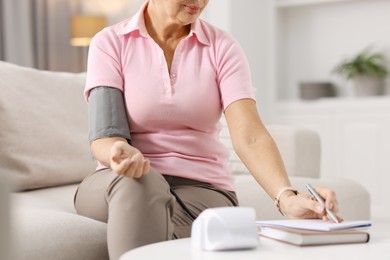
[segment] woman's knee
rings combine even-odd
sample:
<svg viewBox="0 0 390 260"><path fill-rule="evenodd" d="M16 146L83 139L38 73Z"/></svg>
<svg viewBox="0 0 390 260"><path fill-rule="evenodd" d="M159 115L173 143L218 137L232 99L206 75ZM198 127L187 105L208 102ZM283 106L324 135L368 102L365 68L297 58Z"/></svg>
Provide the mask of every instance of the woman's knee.
<svg viewBox="0 0 390 260"><path fill-rule="evenodd" d="M114 199L125 200L121 203L127 203L138 204L143 205L147 207L155 205L156 203L163 204L168 204L172 202L172 196L170 192L170 187L162 175L154 170L152 170L147 174L139 178L131 178L124 176L118 176L114 179L110 185L107 190L107 199L109 202Z"/></svg>

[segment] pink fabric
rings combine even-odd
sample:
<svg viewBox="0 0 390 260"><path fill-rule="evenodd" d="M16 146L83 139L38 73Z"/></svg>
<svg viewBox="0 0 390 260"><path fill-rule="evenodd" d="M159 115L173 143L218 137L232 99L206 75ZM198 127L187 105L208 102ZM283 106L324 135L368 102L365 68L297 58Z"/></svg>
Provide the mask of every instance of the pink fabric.
<svg viewBox="0 0 390 260"><path fill-rule="evenodd" d="M150 160L152 167L164 174L183 177L211 183L226 190L234 190L233 178L227 164L229 155L227 150L219 140L220 123L219 122L222 111L234 101L245 98L254 99L249 67L241 48L228 34L199 19L192 25L190 34L177 45L170 73L162 50L148 34L144 24L143 11L147 4L146 3L135 16L116 25L106 28L95 36L90 47L89 53L87 79L85 94L87 99L90 89L99 86L108 86L117 88L123 91L128 109L132 143Z"/></svg>

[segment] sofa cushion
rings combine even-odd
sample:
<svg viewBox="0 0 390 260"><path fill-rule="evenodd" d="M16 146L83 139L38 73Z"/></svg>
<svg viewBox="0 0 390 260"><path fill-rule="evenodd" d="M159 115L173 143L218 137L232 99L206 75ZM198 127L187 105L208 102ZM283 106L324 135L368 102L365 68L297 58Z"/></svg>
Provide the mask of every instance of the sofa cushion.
<svg viewBox="0 0 390 260"><path fill-rule="evenodd" d="M12 259L34 259L47 260L52 259L61 260L75 259L92 260L104 260L108 259L108 255L106 235L106 224L95 220L74 214L55 210L23 206L15 206L12 210L12 230L13 246Z"/></svg>
<svg viewBox="0 0 390 260"><path fill-rule="evenodd" d="M0 174L10 185L13 190L24 190L75 183L80 181L95 168L95 164L92 160L88 140L87 107L83 97L85 75L69 73L44 71L22 67L0 61L0 120L1 124L0 131Z"/></svg>
<svg viewBox="0 0 390 260"><path fill-rule="evenodd" d="M13 241L12 259L87 259L93 260L104 259L108 259L108 255L106 241L106 224L83 216L77 215L73 205L73 198L78 185L74 184L22 192L17 192L11 193L10 202L13 207L11 212L12 220L11 225Z"/></svg>
<svg viewBox="0 0 390 260"><path fill-rule="evenodd" d="M33 190L21 192L15 192L11 193L10 200L10 204L20 207L32 207L44 209L47 209L75 214L76 214L73 201L74 201L74 196L78 186L78 184L68 185L55 187Z"/></svg>

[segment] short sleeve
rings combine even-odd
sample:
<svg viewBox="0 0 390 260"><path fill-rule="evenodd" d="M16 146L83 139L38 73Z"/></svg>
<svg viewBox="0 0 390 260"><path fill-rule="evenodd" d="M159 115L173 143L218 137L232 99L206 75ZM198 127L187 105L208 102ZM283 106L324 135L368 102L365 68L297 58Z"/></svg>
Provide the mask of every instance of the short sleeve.
<svg viewBox="0 0 390 260"><path fill-rule="evenodd" d="M242 49L237 42L230 36L226 34L220 44L217 54L217 70L218 68L217 78L219 85L223 109L224 110L232 103L237 100L246 98L255 99L252 83L249 65L246 57Z"/></svg>
<svg viewBox="0 0 390 260"><path fill-rule="evenodd" d="M96 34L89 47L86 85L84 94L86 99L88 99L90 90L99 86L107 86L120 89L123 92L123 77L121 65L120 46L120 42L115 32L111 28L107 28Z"/></svg>

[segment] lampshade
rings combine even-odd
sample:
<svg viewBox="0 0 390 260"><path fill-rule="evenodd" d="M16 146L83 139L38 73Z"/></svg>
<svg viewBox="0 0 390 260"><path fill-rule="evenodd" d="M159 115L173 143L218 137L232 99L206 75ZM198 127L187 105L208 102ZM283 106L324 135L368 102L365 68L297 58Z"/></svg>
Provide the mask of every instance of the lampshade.
<svg viewBox="0 0 390 260"><path fill-rule="evenodd" d="M71 17L71 37L70 41L71 45L76 46L89 46L93 36L98 32L103 29L106 25L106 20L104 16L82 15L75 15Z"/></svg>

